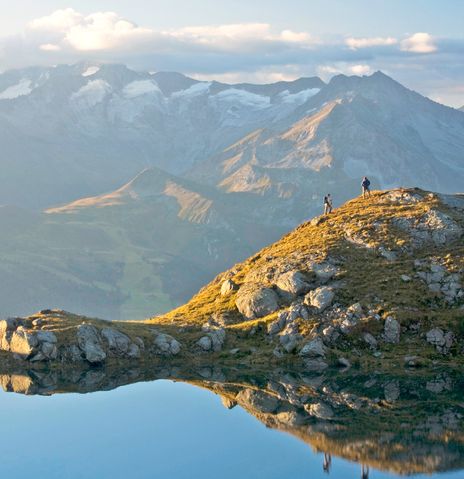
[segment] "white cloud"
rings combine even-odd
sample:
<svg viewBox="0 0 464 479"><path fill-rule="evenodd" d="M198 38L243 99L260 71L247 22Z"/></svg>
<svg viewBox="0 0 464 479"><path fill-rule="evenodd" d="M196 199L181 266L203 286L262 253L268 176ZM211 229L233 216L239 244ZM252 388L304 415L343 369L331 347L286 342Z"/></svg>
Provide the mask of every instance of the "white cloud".
<svg viewBox="0 0 464 479"><path fill-rule="evenodd" d="M317 73L322 79L327 80L334 75L340 74L351 75L356 75L358 76L371 74L373 71L369 65L365 64L351 64L344 62L338 62L334 64L323 65L317 66Z"/></svg>
<svg viewBox="0 0 464 479"><path fill-rule="evenodd" d="M399 42L396 38L392 37L378 37L362 38L358 38L350 37L345 40L345 44L351 49L355 50L364 48L368 48L382 46L390 46L395 45Z"/></svg>
<svg viewBox="0 0 464 479"><path fill-rule="evenodd" d="M434 39L430 34L422 32L418 32L409 37L405 39L401 42L401 51L426 54L424 53L432 53L437 51L437 47L435 43Z"/></svg>
<svg viewBox="0 0 464 479"><path fill-rule="evenodd" d="M60 43L77 51L89 51L110 50L147 39L154 32L150 29L140 27L122 18L114 12L98 12L85 16L68 7L68 9L58 10L50 15L36 19L29 23L28 28L30 32L57 37L58 42L51 44L43 44L58 46L55 50L60 49ZM51 48L45 49L49 51L54 50Z"/></svg>
<svg viewBox="0 0 464 479"><path fill-rule="evenodd" d="M372 73L371 67L369 65L363 64L357 64L350 67L349 68L349 72L350 72L355 75L367 75L371 73Z"/></svg>

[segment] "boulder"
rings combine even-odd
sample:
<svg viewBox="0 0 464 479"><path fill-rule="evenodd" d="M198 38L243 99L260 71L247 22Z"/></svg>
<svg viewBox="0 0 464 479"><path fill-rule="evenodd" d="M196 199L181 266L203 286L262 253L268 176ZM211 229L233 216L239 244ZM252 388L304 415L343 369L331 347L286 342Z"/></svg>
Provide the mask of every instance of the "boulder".
<svg viewBox="0 0 464 479"><path fill-rule="evenodd" d="M281 290L294 296L298 296L309 292L310 286L305 276L299 271L289 271L281 275L280 275L276 282L276 286Z"/></svg>
<svg viewBox="0 0 464 479"><path fill-rule="evenodd" d="M36 335L26 329L22 326L20 326L11 334L11 339L9 344L9 348L10 352L15 353L19 355L24 358L27 358L37 351L38 345L39 347L39 342Z"/></svg>
<svg viewBox="0 0 464 479"><path fill-rule="evenodd" d="M375 337L370 333L366 332L363 336L364 341L368 344L371 349L376 349L378 345L378 343Z"/></svg>
<svg viewBox="0 0 464 479"><path fill-rule="evenodd" d="M394 219L392 223L398 228L406 232L411 236L413 246L420 247L427 243L432 243L438 246L442 246L450 242L460 239L462 235L462 229L451 217L440 211L431 209L419 218L403 217Z"/></svg>
<svg viewBox="0 0 464 479"><path fill-rule="evenodd" d="M42 355L44 356L44 359L53 360L57 358L58 353L57 348L55 343L45 341L41 343L41 347L40 347Z"/></svg>
<svg viewBox="0 0 464 479"><path fill-rule="evenodd" d="M212 347L212 341L210 337L208 336L203 336L197 341L197 345L201 348L200 349L206 352L211 351Z"/></svg>
<svg viewBox="0 0 464 479"><path fill-rule="evenodd" d="M305 406L305 409L310 415L319 419L326 420L332 419L334 415L332 408L325 403L319 402L314 404L308 405Z"/></svg>
<svg viewBox="0 0 464 479"><path fill-rule="evenodd" d="M282 331L286 324L288 313L285 311L278 313L278 318L274 321L268 324L267 329L267 333L270 335L275 335Z"/></svg>
<svg viewBox="0 0 464 479"><path fill-rule="evenodd" d="M137 344L133 343L131 343L127 351L127 357L132 359L136 359L140 358L141 354L140 348Z"/></svg>
<svg viewBox="0 0 464 479"><path fill-rule="evenodd" d="M179 342L174 338L167 334L161 333L156 336L154 343L155 354L168 355L176 355L181 351L181 346Z"/></svg>
<svg viewBox="0 0 464 479"><path fill-rule="evenodd" d="M101 335L103 339L107 344L110 351L115 354L119 356L125 355L128 352L131 342L130 338L126 335L119 331L113 328L108 327L101 329Z"/></svg>
<svg viewBox="0 0 464 479"><path fill-rule="evenodd" d="M100 337L97 328L92 325L86 324L81 324L77 329L77 343L79 347L84 354L85 359L92 364L97 364L106 360L106 353L102 347Z"/></svg>
<svg viewBox="0 0 464 479"><path fill-rule="evenodd" d="M325 284L335 276L338 272L338 268L328 263L314 263L311 265L311 269L314 273L319 283Z"/></svg>
<svg viewBox="0 0 464 479"><path fill-rule="evenodd" d="M251 319L263 317L276 311L279 309L279 302L277 294L273 289L257 284L247 283L249 284L242 285L237 294L236 303L237 308L242 315L247 319Z"/></svg>
<svg viewBox="0 0 464 479"><path fill-rule="evenodd" d="M225 296L230 294L238 289L238 286L231 279L227 279L222 283L220 292L222 296Z"/></svg>
<svg viewBox="0 0 464 479"><path fill-rule="evenodd" d="M400 337L400 325L397 320L390 316L388 316L385 321L384 328L383 339L384 337L385 342L395 344L399 343Z"/></svg>
<svg viewBox="0 0 464 479"><path fill-rule="evenodd" d="M445 342L444 331L438 328L434 328L426 333L426 341L435 346L444 346Z"/></svg>
<svg viewBox="0 0 464 479"><path fill-rule="evenodd" d="M57 337L52 331L40 330L35 333L37 338L39 342L46 342L56 344L57 342Z"/></svg>
<svg viewBox="0 0 464 479"><path fill-rule="evenodd" d="M317 309L318 312L321 313L331 305L334 299L335 295L333 289L327 286L322 286L308 293L305 298L305 303Z"/></svg>
<svg viewBox="0 0 464 479"><path fill-rule="evenodd" d="M280 402L276 397L264 392L259 390L248 389L244 389L238 393L236 397L237 402L242 405L245 404L249 409L256 410L262 413L266 413L270 414L275 413L278 409Z"/></svg>
<svg viewBox="0 0 464 479"><path fill-rule="evenodd" d="M307 342L300 351L300 356L311 358L321 358L325 357L326 349L325 345L320 337L317 337Z"/></svg>

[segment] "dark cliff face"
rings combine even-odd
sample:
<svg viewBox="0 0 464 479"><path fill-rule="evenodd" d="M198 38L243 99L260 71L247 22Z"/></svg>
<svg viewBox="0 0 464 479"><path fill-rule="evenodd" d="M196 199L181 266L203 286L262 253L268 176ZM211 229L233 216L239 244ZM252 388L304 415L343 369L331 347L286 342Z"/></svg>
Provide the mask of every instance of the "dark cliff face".
<svg viewBox="0 0 464 479"><path fill-rule="evenodd" d="M185 364L143 367L143 365L117 368L70 368L63 365L52 369L23 369L19 365L0 368L0 382L5 391L23 394L88 393L120 387L134 382L162 379L182 381L207 389L220 396L226 408L241 407L268 426L294 435L317 451L370 465L378 469L403 474L443 472L464 467L463 430L463 410L460 398L462 380L459 375L437 371L429 375L418 374L394 375L349 373L339 374L315 374L287 369L259 369L222 367L219 362L213 365L207 363L187 368Z"/></svg>

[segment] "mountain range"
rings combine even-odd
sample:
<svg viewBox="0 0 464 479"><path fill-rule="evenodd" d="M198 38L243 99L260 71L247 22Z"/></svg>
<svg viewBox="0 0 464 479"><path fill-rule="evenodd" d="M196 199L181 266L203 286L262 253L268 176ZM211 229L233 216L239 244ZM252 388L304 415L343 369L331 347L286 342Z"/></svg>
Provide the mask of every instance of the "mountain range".
<svg viewBox="0 0 464 479"><path fill-rule="evenodd" d="M37 67L0 74L0 137L1 141L0 214L0 279L5 286L0 293L0 314L27 314L41 307L54 306L84 314L115 318L139 318L167 310L181 303L217 273L231 266L320 211L323 196L331 191L337 205L358 193L361 175L369 175L374 187L415 186L443 192L461 191L464 178L464 112L438 104L406 88L381 72L364 77L337 75L327 83L315 77L264 85L198 81L178 73L136 72L122 65L81 63L47 68Z"/></svg>

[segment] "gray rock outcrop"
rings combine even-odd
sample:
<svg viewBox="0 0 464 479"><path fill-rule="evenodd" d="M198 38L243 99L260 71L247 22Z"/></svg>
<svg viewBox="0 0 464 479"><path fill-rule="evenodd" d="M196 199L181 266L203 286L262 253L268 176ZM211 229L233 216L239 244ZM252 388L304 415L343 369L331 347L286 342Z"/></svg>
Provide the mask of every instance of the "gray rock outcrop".
<svg viewBox="0 0 464 479"><path fill-rule="evenodd" d="M239 312L247 319L253 319L263 317L276 311L279 309L279 298L275 291L271 288L256 284L243 284L240 288L237 294L236 301L236 305Z"/></svg>

